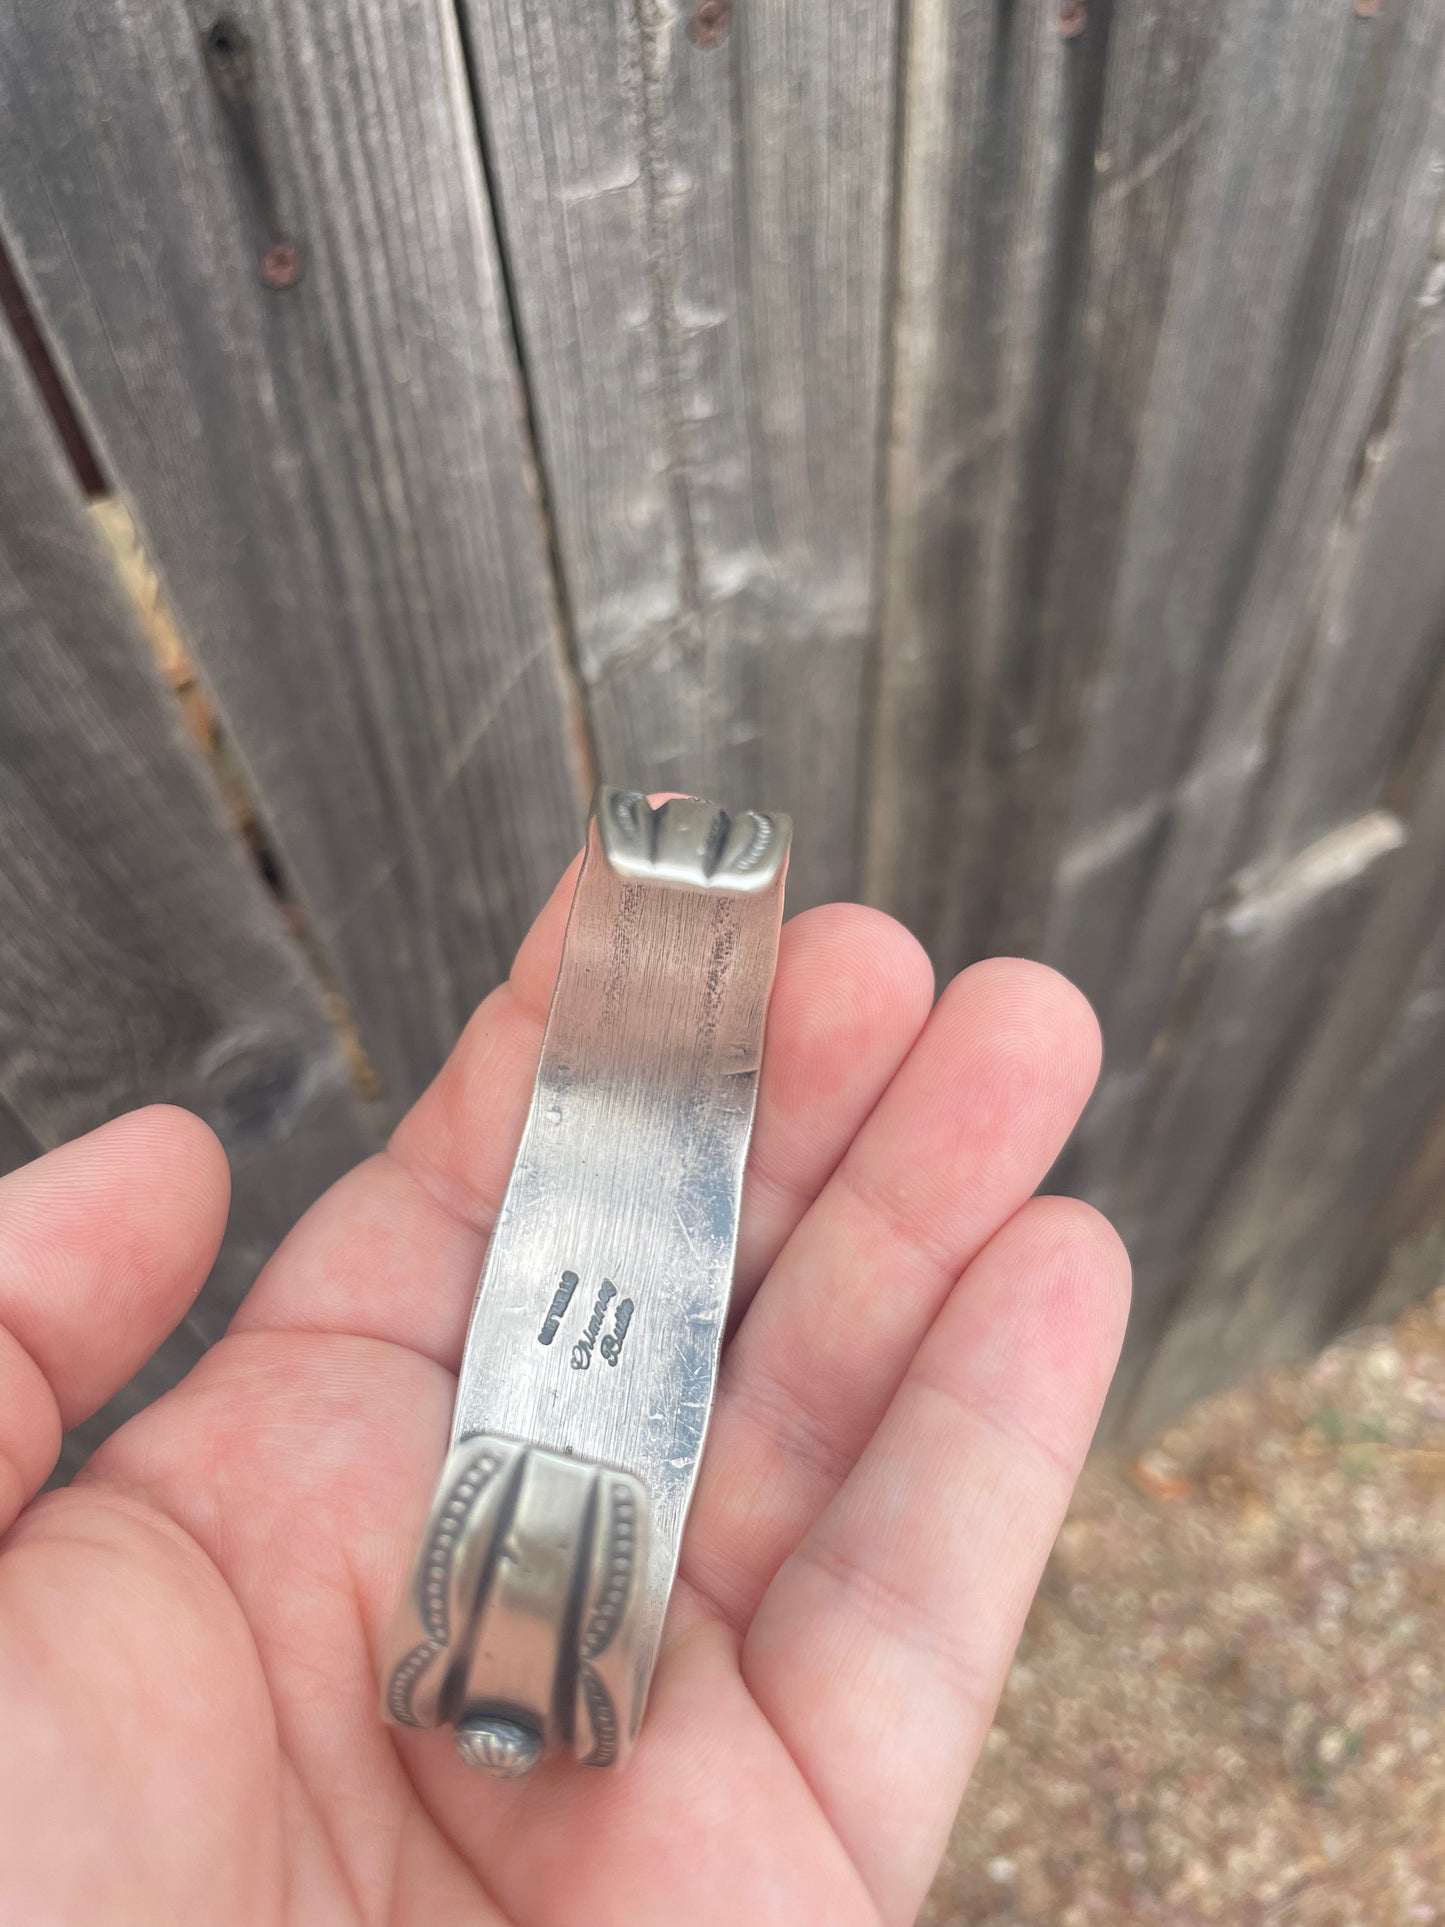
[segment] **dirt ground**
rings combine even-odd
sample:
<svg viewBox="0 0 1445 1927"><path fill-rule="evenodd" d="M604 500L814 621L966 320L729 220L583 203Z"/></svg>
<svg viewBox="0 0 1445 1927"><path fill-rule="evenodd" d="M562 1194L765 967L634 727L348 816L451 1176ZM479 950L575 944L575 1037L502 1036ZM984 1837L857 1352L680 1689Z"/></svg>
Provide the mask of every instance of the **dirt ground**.
<svg viewBox="0 0 1445 1927"><path fill-rule="evenodd" d="M1445 1292L1389 1329L1354 1336L1301 1368L1201 1405L1138 1459L1104 1454L1087 1470L1026 1630L996 1723L923 1921L929 1927L998 1922L1080 1927L1119 1922L1279 1927L1388 1927L1445 1922Z"/></svg>

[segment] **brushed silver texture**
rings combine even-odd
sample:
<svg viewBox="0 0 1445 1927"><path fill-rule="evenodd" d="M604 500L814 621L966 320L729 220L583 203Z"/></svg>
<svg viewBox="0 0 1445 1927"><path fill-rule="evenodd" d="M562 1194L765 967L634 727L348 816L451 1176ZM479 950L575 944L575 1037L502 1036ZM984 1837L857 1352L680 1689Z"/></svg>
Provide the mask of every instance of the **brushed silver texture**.
<svg viewBox="0 0 1445 1927"><path fill-rule="evenodd" d="M790 838L789 819L679 798L654 809L638 794L602 788L594 803L527 1122L486 1260L458 1380L451 1447L385 1660L383 1714L403 1724L454 1723L463 1758L513 1777L561 1745L592 1765L621 1764L641 1721L711 1408L732 1280L742 1185L777 947Z"/></svg>

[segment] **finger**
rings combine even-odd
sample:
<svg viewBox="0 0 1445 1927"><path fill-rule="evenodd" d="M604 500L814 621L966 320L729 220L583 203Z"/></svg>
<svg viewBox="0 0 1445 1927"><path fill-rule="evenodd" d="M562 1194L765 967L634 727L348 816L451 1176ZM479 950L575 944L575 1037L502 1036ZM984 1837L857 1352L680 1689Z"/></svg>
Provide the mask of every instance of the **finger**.
<svg viewBox="0 0 1445 1927"><path fill-rule="evenodd" d="M9 1524L54 1468L63 1429L90 1415L145 1361L184 1315L209 1272L224 1230L230 1188L225 1153L203 1121L175 1107L156 1106L124 1116L0 1179L0 1529Z"/></svg>
<svg viewBox="0 0 1445 1927"><path fill-rule="evenodd" d="M1108 1223L1082 1203L1050 1197L1031 1202L976 1259L946 1304L855 1471L770 1586L744 1644L744 1674L856 1861L886 1920L911 1920L927 1887L987 1728L1029 1605L1093 1431L1122 1337L1128 1294L1128 1259Z"/></svg>
<svg viewBox="0 0 1445 1927"><path fill-rule="evenodd" d="M831 904L802 913L784 926L768 1019L755 1122L745 1179L732 1310L735 1317L746 1305L892 1078L927 1021L934 991L933 969L921 944L901 925L883 913L852 904Z"/></svg>
<svg viewBox="0 0 1445 1927"><path fill-rule="evenodd" d="M388 1155L370 1160L331 1189L284 1242L238 1314L233 1329L313 1329L343 1331L409 1345L455 1370L489 1232L497 1214L525 1121L551 988L556 975L574 871L567 874L523 945L508 983L484 1000L440 1074L397 1130ZM745 1297L822 1184L917 1035L931 1000L931 972L920 946L894 920L859 906L833 905L806 913L784 927L746 1189L747 1234L740 1256L740 1288Z"/></svg>
<svg viewBox="0 0 1445 1927"><path fill-rule="evenodd" d="M967 970L949 986L910 1055L775 1265L724 1361L715 1420L684 1558L684 1572L738 1627L746 1624L774 1573L845 1477L881 1417L950 1288L977 1251L1033 1192L1056 1157L1091 1090L1098 1064L1098 1028L1084 998L1056 972L1019 960L996 960Z"/></svg>

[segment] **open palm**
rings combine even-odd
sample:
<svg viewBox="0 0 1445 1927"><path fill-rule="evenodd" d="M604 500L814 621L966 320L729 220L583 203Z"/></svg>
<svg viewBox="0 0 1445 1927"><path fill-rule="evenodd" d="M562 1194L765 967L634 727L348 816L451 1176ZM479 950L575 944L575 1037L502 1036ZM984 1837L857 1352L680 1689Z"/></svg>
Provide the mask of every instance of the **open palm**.
<svg viewBox="0 0 1445 1927"><path fill-rule="evenodd" d="M228 1190L223 1152L197 1119L159 1106L115 1122L0 1182L0 1843L0 1917L32 1927L494 1922L829 1926L912 1919L934 1870L1112 1370L1127 1300L1127 1262L1103 1219L1066 1199L1030 1199L1087 1097L1097 1066L1097 1031L1080 996L1042 967L1000 960L963 973L930 1011L932 978L917 944L886 917L849 905L809 911L784 927L745 1201L733 1331L646 1722L630 1766L616 1775L552 1760L526 1782L498 1783L469 1771L444 1733L397 1733L377 1713L377 1645L402 1584L443 1451L466 1316L525 1113L572 880L569 876L393 1143L322 1197L264 1270L226 1337L179 1387L112 1437L73 1487L31 1502L67 1425L97 1407L178 1321L204 1276L220 1239Z"/></svg>

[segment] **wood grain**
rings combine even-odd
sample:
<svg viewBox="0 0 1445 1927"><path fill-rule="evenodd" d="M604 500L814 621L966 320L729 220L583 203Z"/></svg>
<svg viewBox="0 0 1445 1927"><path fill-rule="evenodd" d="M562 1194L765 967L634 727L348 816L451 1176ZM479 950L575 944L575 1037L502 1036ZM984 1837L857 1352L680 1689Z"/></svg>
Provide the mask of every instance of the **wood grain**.
<svg viewBox="0 0 1445 1927"><path fill-rule="evenodd" d="M1394 1314L1405 1300L1391 1263L1399 1248L1442 1224L1440 1180L1445 1150L1445 757L1445 736L1415 822L1415 838L1400 857L1351 955L1339 966L1337 994L1308 1041L1292 1084L1274 1107L1211 1221L1186 1291L1153 1328L1153 1343L1137 1353L1116 1410L1118 1424L1141 1436L1193 1397L1315 1349L1347 1325ZM1438 1264L1404 1276L1411 1295L1439 1287Z"/></svg>
<svg viewBox="0 0 1445 1927"><path fill-rule="evenodd" d="M216 794L162 679L11 337L0 337L0 682L0 1111L0 1150L8 1166L147 1101L177 1101L207 1118L227 1145L234 1180L227 1242L206 1290L148 1375L151 1390L171 1381L223 1327L259 1264L302 1209L368 1146L344 1066L302 958L221 814ZM111 1407L99 1430L138 1403L134 1386Z"/></svg>
<svg viewBox="0 0 1445 1927"><path fill-rule="evenodd" d="M700 791L739 804L795 809L797 830L789 893L794 908L855 886L862 704L875 592L875 530L892 186L895 8L862 0L813 9L775 0L730 9L731 32L694 32L692 10L650 0L567 0L541 10L523 0L464 0L486 140L566 590L602 773L613 783Z"/></svg>
<svg viewBox="0 0 1445 1927"><path fill-rule="evenodd" d="M392 1111L433 1071L475 1001L505 970L525 925L578 840L585 783L460 46L448 9L333 0L259 0L240 9L257 61L256 97L283 222L304 250L303 280L284 294L261 287L256 264L269 236L238 145L206 75L200 37L214 10L170 0L26 0L0 15L0 227L111 479L125 496L295 884L348 995Z"/></svg>
<svg viewBox="0 0 1445 1927"><path fill-rule="evenodd" d="M1445 884L1445 782L1430 772L1445 746L1445 697L1439 694L1445 571L1434 506L1445 486L1445 326L1441 326L1439 262L1432 262L1355 489L1328 545L1317 592L1300 619L1301 662L1243 831L1248 857L1200 929L1152 1056L1146 1134L1132 1159L1121 1203L1148 1293L1117 1397L1146 1369L1156 1391L1139 1395L1143 1424L1166 1375L1183 1395L1191 1384L1220 1383L1235 1359L1291 1355L1368 1302L1370 1288L1357 1279L1340 1297L1348 1240L1340 1228L1384 1183L1377 1146L1386 1140L1403 1169L1435 1096L1445 1102L1445 1065L1428 1053L1391 1056L1390 1038L1431 981L1434 907ZM1310 1288L1288 1290L1277 1248L1296 1236L1301 1211L1324 1234L1301 1271ZM1359 1131L1371 1079L1387 1102L1376 1058L1394 1063L1399 1111L1388 1128ZM1275 1339L1263 1330L1259 1292L1267 1275L1279 1293ZM1163 1330L1182 1320L1167 1359L1150 1360ZM1353 1146L1353 1163L1325 1150L1343 1140Z"/></svg>
<svg viewBox="0 0 1445 1927"><path fill-rule="evenodd" d="M1440 427L1423 425L1415 458L1384 427L1421 409L1426 381L1411 318L1440 195L1445 123L1441 0L1416 0L1370 22L1300 0L1178 7L1128 0L1089 7L1084 33L1065 40L1053 12L918 3L911 12L883 635L867 891L920 930L943 972L999 948L1045 957L1079 980L1104 1016L1107 1070L1099 1096L1056 1176L1120 1218L1136 1259L1136 1304L1119 1410L1183 1302L1216 1292L1198 1246L1320 1024L1349 1022L1331 1003L1337 980L1412 834L1395 780L1437 652L1445 589L1435 557L1389 547L1404 501L1437 499L1440 477L1419 472ZM1151 1413L1249 1366L1250 1344L1218 1323L1202 1358L1198 1327L1160 1358ZM1336 1290L1324 1272L1306 1288L1278 1275L1274 1289L1324 1305ZM1400 486L1382 507L1378 493L1398 460Z"/></svg>
<svg viewBox="0 0 1445 1927"><path fill-rule="evenodd" d="M1269 769L1279 720L1308 672L1301 653L1302 619L1388 379L1398 334L1423 270L1441 183L1435 164L1445 129L1440 69L1445 6L1426 0L1373 22L1303 4L1231 7L1219 51L1212 138L1179 239L1179 257L1155 368L1101 665L1043 944L1099 1003L1109 1037L1110 1070L1074 1159L1078 1181L1105 1195L1151 1125L1140 1092L1189 947L1218 893L1250 859L1249 813Z"/></svg>
<svg viewBox="0 0 1445 1927"><path fill-rule="evenodd" d="M1393 1245L1440 1217L1439 1199L1413 1175L1438 1138L1445 1093L1445 673L1441 652L1445 575L1435 508L1445 487L1445 268L1436 256L1407 335L1400 367L1349 517L1337 533L1315 630L1314 674L1292 713L1260 830L1298 836L1332 815L1373 803L1399 824L1404 846L1359 879L1298 905L1260 958L1249 945L1218 974L1195 1026L1188 1059L1220 1061L1226 1114L1247 1103L1207 1225L1193 1206L1204 1245L1194 1266L1180 1265L1166 1230L1154 1235L1153 1262L1173 1288L1160 1294L1157 1319L1135 1342L1127 1385L1136 1430L1181 1398L1224 1381L1242 1358L1268 1363L1319 1343L1337 1327L1379 1309ZM1240 1051L1259 1008L1284 999L1305 1019L1288 1074L1250 1088ZM1163 1133L1152 1181L1156 1201L1182 1132L1205 1115L1197 1073L1171 1079L1176 1118Z"/></svg>
<svg viewBox="0 0 1445 1927"><path fill-rule="evenodd" d="M1054 11L916 1L910 16L883 632L865 890L920 932L944 974L995 948L1038 951L1093 680L1109 634L1109 604L1185 206L1200 157L1220 15L1218 8L1149 4L1091 7L1084 35L1064 41Z"/></svg>

